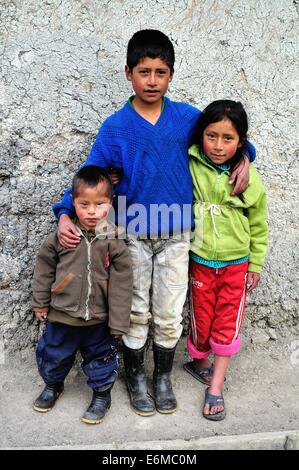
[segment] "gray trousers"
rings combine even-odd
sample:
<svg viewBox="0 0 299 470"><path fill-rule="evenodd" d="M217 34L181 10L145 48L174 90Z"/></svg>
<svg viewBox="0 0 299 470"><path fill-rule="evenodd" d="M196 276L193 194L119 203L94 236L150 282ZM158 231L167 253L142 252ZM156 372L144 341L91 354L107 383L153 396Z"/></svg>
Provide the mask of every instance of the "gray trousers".
<svg viewBox="0 0 299 470"><path fill-rule="evenodd" d="M154 343L166 348L172 348L177 344L182 332L182 312L186 296L188 284L188 271L190 240L190 231L169 239L147 240L140 240L129 235L127 241L132 258L134 279L130 331L122 337L126 346L132 349L140 349L146 342L149 329L149 319L153 318L154 328Z"/></svg>

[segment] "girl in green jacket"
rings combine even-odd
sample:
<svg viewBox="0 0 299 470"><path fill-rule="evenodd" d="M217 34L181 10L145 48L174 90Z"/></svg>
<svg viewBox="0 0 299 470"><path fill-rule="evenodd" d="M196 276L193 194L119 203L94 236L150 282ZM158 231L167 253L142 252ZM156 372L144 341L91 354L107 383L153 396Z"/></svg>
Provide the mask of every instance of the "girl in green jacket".
<svg viewBox="0 0 299 470"><path fill-rule="evenodd" d="M194 145L189 149L191 174L193 178L194 192L195 231L191 247L191 331L188 341L188 351L193 361L184 365L185 369L196 378L209 386L206 390L203 417L212 420L222 420L226 414L222 392L230 357L238 352L240 345L240 329L245 308L246 294L257 286L266 253L268 234L266 216L266 196L262 182L255 168L250 165L250 174L249 187L240 197L232 196L233 187L229 182L231 172L241 160L246 147L248 121L246 113L241 103L229 100L219 100L210 104L200 116L194 136ZM212 352L215 357L213 367L208 357Z"/></svg>

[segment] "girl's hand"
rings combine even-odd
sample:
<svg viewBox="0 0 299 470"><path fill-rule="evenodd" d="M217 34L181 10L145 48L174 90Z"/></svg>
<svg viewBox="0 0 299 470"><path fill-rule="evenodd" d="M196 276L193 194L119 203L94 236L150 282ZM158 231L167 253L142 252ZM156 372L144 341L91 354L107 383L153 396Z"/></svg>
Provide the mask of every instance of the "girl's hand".
<svg viewBox="0 0 299 470"><path fill-rule="evenodd" d="M47 307L41 308L35 307L37 308L33 308L35 315L36 319L40 321L45 321L47 318L49 308Z"/></svg>
<svg viewBox="0 0 299 470"><path fill-rule="evenodd" d="M249 167L250 163L248 158L247 157L243 155L242 159L238 164L233 171L229 180L230 185L235 183L235 186L231 194L232 196L237 195L242 193L247 189L249 182Z"/></svg>
<svg viewBox="0 0 299 470"><path fill-rule="evenodd" d="M260 280L260 274L255 272L249 272L247 273L246 288L246 293L248 293L250 292L256 287Z"/></svg>

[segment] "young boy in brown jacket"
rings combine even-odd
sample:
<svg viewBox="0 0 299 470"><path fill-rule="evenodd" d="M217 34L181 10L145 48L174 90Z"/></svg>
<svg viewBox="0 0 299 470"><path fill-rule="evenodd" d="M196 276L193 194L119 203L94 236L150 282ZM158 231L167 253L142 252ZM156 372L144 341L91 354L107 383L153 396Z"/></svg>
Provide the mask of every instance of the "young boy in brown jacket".
<svg viewBox="0 0 299 470"><path fill-rule="evenodd" d="M115 337L121 336L129 331L132 294L132 273L131 258L123 239L117 238L119 229L107 220L113 197L113 187L109 176L105 170L96 166L88 166L81 169L73 179L72 196L77 217L76 224L81 236L80 242L76 248L66 249L59 244L56 231L50 234L44 242L38 254L33 279L33 309L38 320L47 320L46 328L37 346L36 355L38 368L46 386L33 405L34 410L41 412L49 411L54 405L64 388L64 380L74 363L76 354L79 349L83 359L82 368L88 378L87 383L93 390L93 398L81 421L95 425L102 421L111 403L111 390L117 377L118 359Z"/></svg>

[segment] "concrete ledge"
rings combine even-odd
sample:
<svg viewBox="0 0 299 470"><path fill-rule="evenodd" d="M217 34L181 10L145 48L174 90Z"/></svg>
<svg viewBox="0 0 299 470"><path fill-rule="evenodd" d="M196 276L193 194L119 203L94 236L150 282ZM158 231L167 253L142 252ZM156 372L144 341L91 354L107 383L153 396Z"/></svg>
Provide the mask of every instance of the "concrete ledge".
<svg viewBox="0 0 299 470"><path fill-rule="evenodd" d="M221 436L206 438L199 438L187 440L177 439L179 440L167 440L145 441L141 442L115 443L93 445L67 446L33 447L28 447L0 448L0 450L96 450L100 451L111 450L196 450L299 450L299 430L297 431L289 431L268 433L259 433L231 436Z"/></svg>

